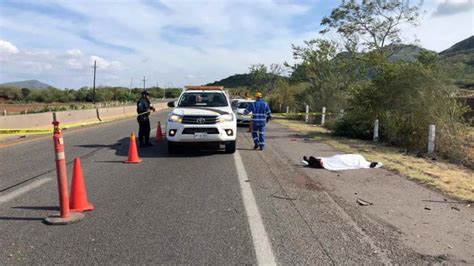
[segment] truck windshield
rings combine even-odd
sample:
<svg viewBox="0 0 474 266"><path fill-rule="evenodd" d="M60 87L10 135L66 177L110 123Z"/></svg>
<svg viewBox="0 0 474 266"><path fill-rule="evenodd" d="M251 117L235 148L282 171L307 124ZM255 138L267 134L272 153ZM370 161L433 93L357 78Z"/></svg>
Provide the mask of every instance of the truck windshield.
<svg viewBox="0 0 474 266"><path fill-rule="evenodd" d="M179 100L178 105L180 107L223 107L228 106L227 100L224 94L222 93L197 92L190 92L188 93L184 93Z"/></svg>

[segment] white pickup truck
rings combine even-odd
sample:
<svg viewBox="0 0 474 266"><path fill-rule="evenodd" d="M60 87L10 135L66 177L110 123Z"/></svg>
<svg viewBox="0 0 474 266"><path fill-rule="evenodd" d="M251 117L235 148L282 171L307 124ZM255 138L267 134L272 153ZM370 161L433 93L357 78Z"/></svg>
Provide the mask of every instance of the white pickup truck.
<svg viewBox="0 0 474 266"><path fill-rule="evenodd" d="M168 115L166 130L166 134L168 142L168 153L174 153L178 143L207 143L224 144L227 153L235 153L236 147L237 121L227 94L224 90L222 86L185 86L185 90L181 94L177 101L168 103L168 107L175 107Z"/></svg>

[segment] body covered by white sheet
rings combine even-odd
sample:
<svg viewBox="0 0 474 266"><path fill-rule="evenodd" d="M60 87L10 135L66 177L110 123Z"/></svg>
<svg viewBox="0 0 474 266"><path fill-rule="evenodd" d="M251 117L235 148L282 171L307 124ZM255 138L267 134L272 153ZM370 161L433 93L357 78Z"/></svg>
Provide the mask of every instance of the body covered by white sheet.
<svg viewBox="0 0 474 266"><path fill-rule="evenodd" d="M362 155L356 154L345 154L343 155L335 155L331 157L318 157L322 162L324 168L330 170L336 171L341 170L361 169L370 168L371 163L366 160Z"/></svg>

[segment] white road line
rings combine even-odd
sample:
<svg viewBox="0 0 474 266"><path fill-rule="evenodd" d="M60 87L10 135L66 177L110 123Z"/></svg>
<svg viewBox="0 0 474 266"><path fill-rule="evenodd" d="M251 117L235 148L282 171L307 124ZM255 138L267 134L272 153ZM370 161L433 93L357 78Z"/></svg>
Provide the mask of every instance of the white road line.
<svg viewBox="0 0 474 266"><path fill-rule="evenodd" d="M275 259L268 236L264 227L250 184L248 181L248 177L240 155L237 150L234 154L234 160L241 189L243 201L248 219L254 247L256 254L258 265L276 265Z"/></svg>
<svg viewBox="0 0 474 266"><path fill-rule="evenodd" d="M52 180L52 178L43 178L41 179L35 180L35 181L31 183L2 196L0 196L0 205L9 201L29 191L41 186L42 185Z"/></svg>

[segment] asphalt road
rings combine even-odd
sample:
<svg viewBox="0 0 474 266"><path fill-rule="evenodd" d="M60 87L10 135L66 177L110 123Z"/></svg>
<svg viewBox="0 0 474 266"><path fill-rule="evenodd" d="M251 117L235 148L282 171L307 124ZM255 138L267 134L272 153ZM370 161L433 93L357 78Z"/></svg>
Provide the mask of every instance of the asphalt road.
<svg viewBox="0 0 474 266"><path fill-rule="evenodd" d="M70 179L73 157L81 158L89 199L95 207L94 211L86 213L85 220L66 226L48 226L42 223L43 219L57 210L58 200L52 143L49 137L0 148L0 264L90 264L94 263L157 264L262 264L275 262L279 264L345 264L415 263L440 262L439 258L422 255L394 240L391 233L397 230L387 225L380 228L379 237L374 238L361 227L356 214L347 213L336 200L310 179L275 146L277 142L270 140L266 151L260 152L251 150L252 144L245 127L239 129L237 155L216 151L195 151L188 149L178 155L168 156L166 142L158 143L153 147L139 150L142 163L134 165L122 164L127 155L130 132L137 129L136 120L131 119L65 132L66 157ZM154 129L158 120L165 121L165 112L152 115Z"/></svg>

